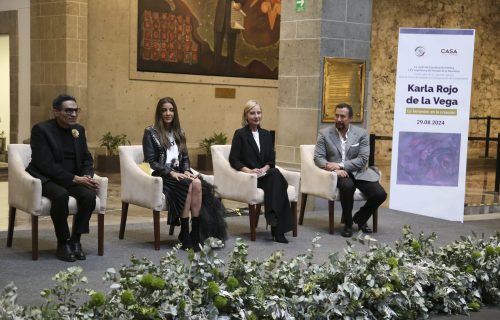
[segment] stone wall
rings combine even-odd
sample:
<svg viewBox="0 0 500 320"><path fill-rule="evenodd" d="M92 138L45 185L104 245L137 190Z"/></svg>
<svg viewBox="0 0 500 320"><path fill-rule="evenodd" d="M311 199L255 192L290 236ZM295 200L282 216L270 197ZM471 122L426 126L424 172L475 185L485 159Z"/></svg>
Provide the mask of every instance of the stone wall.
<svg viewBox="0 0 500 320"><path fill-rule="evenodd" d="M500 38L498 34L500 27L500 2L496 0L479 0L475 1L463 0L426 0L397 0L378 0L373 2L371 69L373 74L372 93L371 131L377 135L392 136L398 38L399 27L438 28L468 28L476 30L474 63L470 117L484 117L489 115L493 117L500 117L500 58L498 52L500 45ZM469 127L469 136L484 136L486 128L484 120L471 120ZM390 159L391 141L377 141L377 158L383 158ZM476 157L484 153L484 142L469 142L469 157ZM500 121L492 121L492 138L500 131ZM495 155L494 150L489 155Z"/></svg>
<svg viewBox="0 0 500 320"><path fill-rule="evenodd" d="M58 94L66 93L76 96L79 105L83 110L80 121L85 123L88 116L87 107L87 13L88 9L87 0L31 0L31 84L31 123L33 124L46 119L52 116L51 102Z"/></svg>
<svg viewBox="0 0 500 320"><path fill-rule="evenodd" d="M300 166L300 144L315 144L318 131L321 127L332 124L321 123L323 74L323 57L330 57L362 59L369 63L370 45L371 1L361 0L320 0L308 1L304 12L295 12L295 1L283 1L280 46L280 60L277 143L276 148L278 160L292 166Z"/></svg>
<svg viewBox="0 0 500 320"><path fill-rule="evenodd" d="M14 10L10 11L4 11L0 12L0 34L9 34L9 48L10 88L10 106L1 106L4 107L10 108L10 133L9 139L10 143L15 143L18 139L19 108L18 97L19 91L18 82L19 58L18 35L18 20L17 11ZM9 121L6 119L2 119L2 121Z"/></svg>
<svg viewBox="0 0 500 320"><path fill-rule="evenodd" d="M227 134L230 142L235 129L241 127L241 116L245 102L250 99L258 99L263 107L263 127L272 130L276 130L277 100L277 87L258 85L234 85L234 78L211 77L226 84L201 83L198 76L185 76L192 80L183 82L169 81L162 81L152 78L148 80L132 78L130 74L130 60L135 58L130 52L130 39L132 30L130 21L132 12L131 1L115 0L98 1L89 0L88 57L88 94L89 116L87 124L92 126L88 139L95 144L108 129L114 134L126 134L133 144L141 144L144 128L152 123L157 101L162 97L169 96L173 97L178 105L181 124L187 135L187 141L193 163L196 167L196 153L200 152L198 145L202 139L221 131ZM215 98L215 88L227 88L235 90L235 98Z"/></svg>

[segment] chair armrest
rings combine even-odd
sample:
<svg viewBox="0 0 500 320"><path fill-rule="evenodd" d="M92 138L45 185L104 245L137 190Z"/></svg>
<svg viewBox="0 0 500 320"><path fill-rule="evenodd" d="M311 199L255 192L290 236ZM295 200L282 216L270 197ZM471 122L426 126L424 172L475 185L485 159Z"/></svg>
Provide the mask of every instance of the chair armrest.
<svg viewBox="0 0 500 320"><path fill-rule="evenodd" d="M328 199L329 200L334 200L336 196L337 188L337 174L334 172L327 171L316 166L312 166L307 169L301 172L301 193L303 193Z"/></svg>
<svg viewBox="0 0 500 320"><path fill-rule="evenodd" d="M282 174L286 180L289 186L293 186L295 189L295 198L297 201L299 197L300 185L301 174L298 172L296 172L284 169L278 166L275 167L282 173Z"/></svg>
<svg viewBox="0 0 500 320"><path fill-rule="evenodd" d="M25 170L23 166L11 165L9 160L8 188L9 206L11 206L31 214L39 215L41 210L42 187L41 180L32 176L27 172Z"/></svg>
<svg viewBox="0 0 500 320"><path fill-rule="evenodd" d="M122 201L155 210L160 211L163 206L163 182L161 177L155 177L147 174L142 170L138 166L135 162L130 159L130 161L125 161L122 158L120 163L121 177L121 197Z"/></svg>
<svg viewBox="0 0 500 320"><path fill-rule="evenodd" d="M259 202L258 196L257 179L257 174L250 174L235 170L229 164L220 168L218 172L214 176L214 183L216 187L216 191L222 198L246 203L255 204Z"/></svg>
<svg viewBox="0 0 500 320"><path fill-rule="evenodd" d="M100 214L104 214L106 210L107 206L107 200L108 182L108 178L106 177L101 177L96 174L94 174L94 179L96 179L99 183L99 188L97 192L97 197L98 197L100 201L100 205L99 212Z"/></svg>

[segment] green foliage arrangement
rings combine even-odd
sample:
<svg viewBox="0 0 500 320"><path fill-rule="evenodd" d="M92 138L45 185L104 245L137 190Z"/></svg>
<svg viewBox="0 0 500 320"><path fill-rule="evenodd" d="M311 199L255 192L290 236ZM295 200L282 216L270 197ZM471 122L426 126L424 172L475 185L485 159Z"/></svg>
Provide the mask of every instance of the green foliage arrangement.
<svg viewBox="0 0 500 320"><path fill-rule="evenodd" d="M113 135L109 131L105 134L104 134L100 140L101 144L100 146L102 147L106 147L106 154L109 155L117 155L118 153L118 147L122 145L126 145L126 144L130 145L130 141L127 139L127 135L125 134Z"/></svg>
<svg viewBox="0 0 500 320"><path fill-rule="evenodd" d="M350 241L343 255L333 252L326 263L319 265L312 262L319 237L315 238L307 253L285 261L281 250L262 261L248 259L247 245L238 238L227 266L209 247L217 244L215 239L209 239L201 253L189 252L187 264L176 257L178 248L172 249L157 265L146 259L131 258L131 263L120 270L107 269L104 279L112 282L110 292L104 293L77 287L86 281L80 267L72 267L55 275L56 287L41 292L47 303L39 307L27 307L16 304L17 288L12 284L7 286L0 297L0 319L258 319L425 319L436 313L455 314L466 314L470 311L477 311L484 304L500 305L500 252L499 233L487 239L470 236L440 248L432 246L436 236L414 235L409 227L404 227L401 239L392 246L377 243L375 239L361 234L352 240L368 246L367 252L357 252Z"/></svg>
<svg viewBox="0 0 500 320"><path fill-rule="evenodd" d="M222 132L219 133L215 132L212 136L204 139L200 142L199 146L204 150L205 154L210 155L211 153L211 146L214 145L224 145L227 143L227 139L228 139L226 134Z"/></svg>

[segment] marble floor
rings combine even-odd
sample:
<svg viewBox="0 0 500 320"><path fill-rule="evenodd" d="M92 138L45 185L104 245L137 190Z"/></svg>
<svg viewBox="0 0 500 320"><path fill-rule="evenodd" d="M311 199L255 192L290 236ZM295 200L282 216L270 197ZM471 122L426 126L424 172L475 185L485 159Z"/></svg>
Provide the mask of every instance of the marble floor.
<svg viewBox="0 0 500 320"><path fill-rule="evenodd" d="M466 194L464 208L465 220L500 218L500 207L499 194L494 192L495 174L495 168L491 163L485 164L478 164L469 165L466 181ZM108 200L108 207L105 220L107 225L116 225L120 223L121 204L120 195L120 174L107 174L103 173L100 175L109 177ZM8 173L5 165L0 165L0 212L0 231L7 231L8 219L8 183L7 181ZM137 222L152 221L152 215L149 210L135 206L130 206L129 210L128 221L132 223ZM17 214L15 230L30 229L30 219L28 215L21 212ZM383 171L382 180L382 184L386 190L389 190L390 180L390 165L378 164L379 169ZM42 217L40 220L40 228L52 228L52 224L49 217ZM246 204L230 201L225 201L226 208L236 208L244 206ZM387 200L382 206L387 207L389 202ZM91 223L97 224L97 220L93 218ZM162 213L162 219L166 219L166 214Z"/></svg>

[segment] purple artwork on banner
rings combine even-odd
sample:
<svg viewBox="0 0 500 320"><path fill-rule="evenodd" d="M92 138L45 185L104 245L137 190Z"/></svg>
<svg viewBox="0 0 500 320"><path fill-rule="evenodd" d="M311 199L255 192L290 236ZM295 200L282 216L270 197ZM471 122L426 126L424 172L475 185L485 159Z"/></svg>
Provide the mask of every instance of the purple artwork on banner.
<svg viewBox="0 0 500 320"><path fill-rule="evenodd" d="M400 132L399 139L399 147L397 170L397 184L435 186L458 186L458 181L460 154L461 135L458 133L433 133L411 132Z"/></svg>

